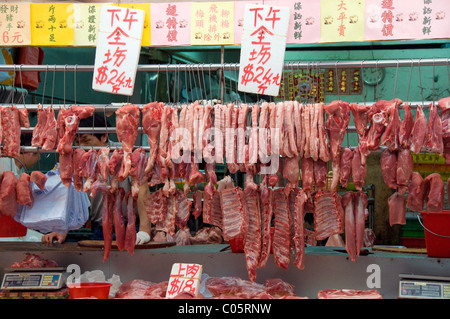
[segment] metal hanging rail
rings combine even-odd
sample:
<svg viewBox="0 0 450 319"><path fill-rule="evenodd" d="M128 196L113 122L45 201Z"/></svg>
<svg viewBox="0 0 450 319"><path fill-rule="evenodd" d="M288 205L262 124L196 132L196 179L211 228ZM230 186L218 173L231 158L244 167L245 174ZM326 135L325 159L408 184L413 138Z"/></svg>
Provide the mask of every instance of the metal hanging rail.
<svg viewBox="0 0 450 319"><path fill-rule="evenodd" d="M15 105L19 109L24 108L31 112L37 112L39 105L45 109L51 106L53 110L58 111L64 107L69 109L72 104L66 103L66 105L62 104L20 104L20 103ZM115 111L122 106L131 103L123 103L101 104L84 104L77 104L80 105L91 105L95 107L95 112L102 113L110 113ZM423 108L427 108L433 101L408 101L404 101L404 105L407 102L410 107L414 109L419 105ZM367 102L351 102L351 104L364 105L372 105L376 102L365 101ZM180 109L182 104L189 104L192 102L187 103L165 103L172 106L176 108ZM11 103L0 103L0 107L5 107L11 105ZM137 105L142 110L145 104L138 104L132 103L133 105ZM257 103L247 103L251 109L252 105ZM244 102L240 102L237 104L241 104ZM435 103L438 101L434 101Z"/></svg>
<svg viewBox="0 0 450 319"><path fill-rule="evenodd" d="M430 66L435 66L450 65L450 57L448 58L424 59L381 60L366 60L350 61L310 62L284 62L284 69L287 70L304 68L320 68L324 69L333 68L370 68L393 67L407 67ZM213 71L220 70L239 70L240 63L206 64L198 63L196 64L158 64L138 65L137 71L146 72L163 72L180 71L205 70L209 70ZM0 65L0 71L55 71L62 72L66 71L73 72L92 72L94 69L94 65L50 65Z"/></svg>

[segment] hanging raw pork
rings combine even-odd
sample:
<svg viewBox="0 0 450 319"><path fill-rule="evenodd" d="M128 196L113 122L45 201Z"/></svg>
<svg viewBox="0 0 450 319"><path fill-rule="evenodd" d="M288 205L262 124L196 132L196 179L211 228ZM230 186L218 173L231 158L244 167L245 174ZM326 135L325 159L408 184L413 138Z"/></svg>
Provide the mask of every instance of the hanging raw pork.
<svg viewBox="0 0 450 319"><path fill-rule="evenodd" d="M427 119L420 105L418 105L416 111L416 116L414 124L412 130L411 134L410 147L411 152L418 154L422 149L424 142L427 130Z"/></svg>
<svg viewBox="0 0 450 319"><path fill-rule="evenodd" d="M394 194L390 196L388 200L389 210L389 220L390 226L392 226L396 224L402 225L406 224L406 196L401 194L397 192L394 193Z"/></svg>
<svg viewBox="0 0 450 319"><path fill-rule="evenodd" d="M436 153L442 156L444 151L444 148L442 136L443 136L441 119L438 113L437 107L432 102L430 105L430 112L428 124L426 133L423 145L422 150L432 153Z"/></svg>
<svg viewBox="0 0 450 319"><path fill-rule="evenodd" d="M327 127L332 158L332 167L333 175L330 190L336 190L339 182L340 174L340 169L341 147L344 138L350 119L350 108L348 102L338 101L334 101L328 105L324 105L324 109L327 115L326 126Z"/></svg>
<svg viewBox="0 0 450 319"><path fill-rule="evenodd" d="M407 208L413 211L422 212L423 208L425 193L425 186L423 178L419 172L412 172L411 181L408 190Z"/></svg>

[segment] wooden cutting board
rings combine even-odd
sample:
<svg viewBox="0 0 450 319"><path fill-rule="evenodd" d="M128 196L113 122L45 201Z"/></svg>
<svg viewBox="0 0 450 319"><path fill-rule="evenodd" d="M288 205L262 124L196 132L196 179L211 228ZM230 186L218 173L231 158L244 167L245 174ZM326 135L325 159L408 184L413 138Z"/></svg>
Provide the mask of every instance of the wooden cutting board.
<svg viewBox="0 0 450 319"><path fill-rule="evenodd" d="M135 249L151 249L162 248L174 246L177 244L174 242L148 242L150 243L135 245ZM99 248L103 249L104 247L104 241L102 240L80 240L82 241L78 241L78 245L82 247ZM117 245L115 241L114 242L113 240L111 249L118 249Z"/></svg>
<svg viewBox="0 0 450 319"><path fill-rule="evenodd" d="M406 248L396 247L382 246L378 246L376 247L372 247L372 250L376 251L393 252L400 253L419 254L427 254L427 252L426 248Z"/></svg>

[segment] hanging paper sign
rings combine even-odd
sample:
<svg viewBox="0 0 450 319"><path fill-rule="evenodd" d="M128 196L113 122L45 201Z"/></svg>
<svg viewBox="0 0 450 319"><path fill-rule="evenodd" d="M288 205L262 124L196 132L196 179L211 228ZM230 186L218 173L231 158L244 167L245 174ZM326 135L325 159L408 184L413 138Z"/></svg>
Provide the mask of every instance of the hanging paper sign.
<svg viewBox="0 0 450 319"><path fill-rule="evenodd" d="M242 42L243 25L244 18L245 6L248 4L261 5L277 5L277 0L268 0L262 1L238 1L234 3L234 43L237 44L241 44Z"/></svg>
<svg viewBox="0 0 450 319"><path fill-rule="evenodd" d="M121 7L127 8L138 9L143 10L145 13L144 24L142 38L142 42L141 46L149 46L151 45L151 41L150 14L150 3L122 3L118 5Z"/></svg>
<svg viewBox="0 0 450 319"><path fill-rule="evenodd" d="M290 8L290 21L288 30L287 41L288 44L308 43L316 43L320 42L321 27L320 26L320 1L294 0L278 0L278 6L285 6Z"/></svg>
<svg viewBox="0 0 450 319"><path fill-rule="evenodd" d="M240 58L239 81L238 90L244 92L275 96L278 96L280 85L285 52L287 32L289 21L289 8L285 7L258 5L247 5L245 8L243 33Z"/></svg>
<svg viewBox="0 0 450 319"><path fill-rule="evenodd" d="M321 10L321 42L334 42L357 41L364 41L365 0L356 1L350 0L323 0L320 2Z"/></svg>
<svg viewBox="0 0 450 319"><path fill-rule="evenodd" d="M78 3L74 3L74 16L74 46L95 46L97 42L97 37L98 25L100 14L101 6L104 5L100 3L84 4Z"/></svg>
<svg viewBox="0 0 450 319"><path fill-rule="evenodd" d="M450 11L447 0L416 0L406 1L396 0L366 0L365 21L365 40L369 41L382 40L416 39L437 38L444 38L448 37L448 22Z"/></svg>
<svg viewBox="0 0 450 319"><path fill-rule="evenodd" d="M234 2L193 2L191 5L191 45L228 45L234 43L233 21L234 17Z"/></svg>
<svg viewBox="0 0 450 319"><path fill-rule="evenodd" d="M151 3L151 22L152 42L152 46L177 46L190 45L191 27L191 3L187 2L176 2L172 3Z"/></svg>
<svg viewBox="0 0 450 319"><path fill-rule="evenodd" d="M139 60L141 45L144 20L144 11L138 9L122 8L117 6L107 5L103 5L101 9L93 78L92 89L98 91L131 96L133 92L137 67Z"/></svg>
<svg viewBox="0 0 450 319"><path fill-rule="evenodd" d="M425 38L449 38L450 28L449 29L450 9L449 2L446 0L422 0L423 5L422 12L424 16L422 22L421 35Z"/></svg>
<svg viewBox="0 0 450 319"><path fill-rule="evenodd" d="M167 289L166 294L166 298L173 298L182 293L188 293L197 296L199 288L202 272L202 265L196 264L175 263L172 267Z"/></svg>
<svg viewBox="0 0 450 319"><path fill-rule="evenodd" d="M73 4L65 3L31 3L31 37L33 46L70 46L74 44L73 12Z"/></svg>
<svg viewBox="0 0 450 319"><path fill-rule="evenodd" d="M26 46L31 44L30 12L30 3L2 3L0 6L0 46Z"/></svg>

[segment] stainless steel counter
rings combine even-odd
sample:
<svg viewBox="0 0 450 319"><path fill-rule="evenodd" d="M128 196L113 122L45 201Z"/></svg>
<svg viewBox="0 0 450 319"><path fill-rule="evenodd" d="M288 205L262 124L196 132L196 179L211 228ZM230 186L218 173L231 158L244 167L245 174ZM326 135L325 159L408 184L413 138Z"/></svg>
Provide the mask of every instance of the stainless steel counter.
<svg viewBox="0 0 450 319"><path fill-rule="evenodd" d="M48 246L40 243L10 242L0 242L0 274L3 279L4 268L24 259L28 253L35 253L43 258L55 260L60 266L75 264L79 265L82 272L101 269L109 279L113 274L119 275L122 282L134 279L141 279L156 282L168 280L172 264L178 262L203 264L203 274L211 276L237 276L243 279L248 279L244 253L231 253L226 245L201 245L181 246L153 249L136 249L132 256L125 251L112 250L109 258L104 263L102 249L81 247L74 243L67 243ZM268 278L280 278L294 285L296 295L317 298L318 290L335 288L368 289L377 289L385 299L397 298L398 290L399 274L409 274L443 276L450 276L450 258L431 258L424 254L394 253L370 250L367 255L359 257L354 263L350 260L343 247L306 247L305 268L299 271L291 262L287 270L277 267L271 254L265 268L258 269L256 282L262 283ZM367 287L367 281L374 283L373 277L379 275L379 287Z"/></svg>

